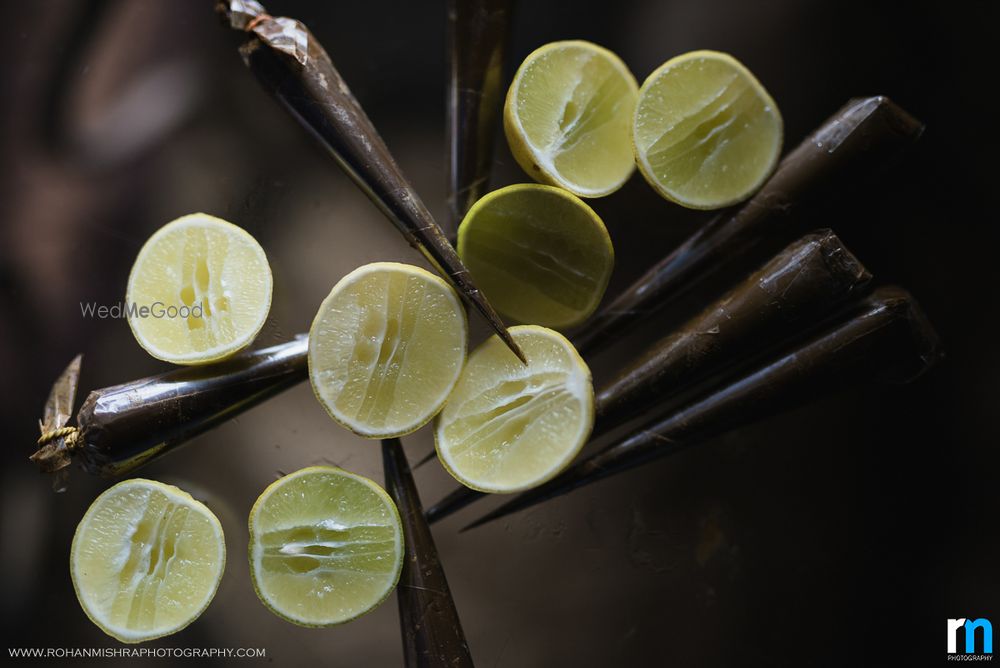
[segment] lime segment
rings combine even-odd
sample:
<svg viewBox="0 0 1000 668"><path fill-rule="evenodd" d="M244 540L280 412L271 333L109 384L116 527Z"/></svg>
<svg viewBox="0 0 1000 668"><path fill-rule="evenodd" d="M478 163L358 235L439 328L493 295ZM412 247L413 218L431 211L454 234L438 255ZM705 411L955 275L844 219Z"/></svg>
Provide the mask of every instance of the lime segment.
<svg viewBox="0 0 1000 668"><path fill-rule="evenodd" d="M250 541L249 554L252 579L259 598L275 614L291 622L306 626L329 626L350 621L376 607L392 592L402 571L403 533L397 509L385 491L372 481L333 467L316 465L285 476L270 485L256 501L249 518Z"/></svg>
<svg viewBox="0 0 1000 668"><path fill-rule="evenodd" d="M308 360L310 379L317 397L335 420L360 435L372 438L397 436L414 431L431 419L440 409L457 379L466 355L467 327L465 312L455 291L442 279L418 267L394 263L375 263L362 266L339 281L321 306L310 331Z"/></svg>
<svg viewBox="0 0 1000 668"><path fill-rule="evenodd" d="M673 58L651 74L640 89L635 115L633 137L636 160L644 177L663 197L689 208L710 209L730 205L748 198L763 184L777 164L782 144L782 118L773 99L747 68L727 54L710 51L696 51Z"/></svg>
<svg viewBox="0 0 1000 668"><path fill-rule="evenodd" d="M153 234L140 251L129 277L125 304L134 311L127 320L139 344L156 358L179 364L202 364L223 359L249 345L263 326L269 312L272 290L272 275L263 249L250 234L233 224L205 214L192 214L172 221Z"/></svg>
<svg viewBox="0 0 1000 668"><path fill-rule="evenodd" d="M513 327L509 330L528 358L527 367L510 355L497 337L493 336L473 352L452 395L437 421L435 432L438 455L446 469L463 484L479 491L505 493L521 491L538 485L555 476L574 458L590 434L594 418L594 393L589 369L566 338L550 329L530 325Z"/></svg>
<svg viewBox="0 0 1000 668"><path fill-rule="evenodd" d="M598 215L580 199L562 189L541 185L523 184L506 187L488 194L475 204L460 225L458 232L458 252L478 284L497 309L509 317L521 322L560 328L579 324L595 311L605 291L614 265L614 252L607 230Z"/></svg>
<svg viewBox="0 0 1000 668"><path fill-rule="evenodd" d="M127 643L136 643L178 632L200 616L214 597L225 566L225 546L222 528L218 520L208 508L178 488L149 480L133 479L117 484L103 493L92 503L78 526L71 546L71 576L79 600L88 617L110 636Z"/></svg>
<svg viewBox="0 0 1000 668"><path fill-rule="evenodd" d="M536 180L564 188L582 197L599 197L609 194L622 186L634 170L634 161L629 146L629 135L638 87L633 76L620 58L606 49L586 41L561 41L544 45L529 55L516 72L505 102L504 129L514 157L524 170Z"/></svg>

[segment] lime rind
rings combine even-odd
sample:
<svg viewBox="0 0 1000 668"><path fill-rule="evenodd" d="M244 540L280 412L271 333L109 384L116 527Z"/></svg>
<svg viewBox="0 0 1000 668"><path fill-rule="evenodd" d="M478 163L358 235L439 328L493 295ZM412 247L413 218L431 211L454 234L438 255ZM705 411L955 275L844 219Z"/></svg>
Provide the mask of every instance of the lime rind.
<svg viewBox="0 0 1000 668"><path fill-rule="evenodd" d="M635 164L628 150L629 129L638 89L636 79L619 57L604 47L582 40L565 40L544 45L531 53L518 69L505 99L503 119L504 128L513 156L525 172L540 182L566 189L581 197L593 198L606 196L621 188L634 171ZM545 71L549 59L560 59L557 69L570 71L554 73ZM527 128L522 118L525 114L540 117ZM549 99L560 94L561 100Z"/></svg>
<svg viewBox="0 0 1000 668"><path fill-rule="evenodd" d="M226 236L239 241L246 256L256 262L258 270L247 277L243 271L232 274L228 277L261 281L263 304L229 304L235 310L256 312L256 316L229 341L208 349L179 352L167 349L155 342L150 324L161 326L167 323L161 319L128 317L128 324L139 345L154 358L180 365L196 365L212 363L232 356L250 345L262 329L270 310L273 287L273 278L265 252L256 239L240 226L202 212L183 216L168 223L155 232L141 248L130 272L126 292L126 306L150 307L154 305L139 302L156 300L139 300L136 293L142 272L152 270L147 263L154 262L150 257L161 251L157 247L170 236L185 229L196 228L222 230ZM185 305L179 288L177 299L164 300L164 307ZM164 273L173 281L182 272L172 269ZM228 253L219 253L220 259L227 257ZM168 280L156 281L161 286ZM234 286L227 286L232 294ZM190 320L178 317L173 320ZM230 295L225 295L226 300L231 300Z"/></svg>
<svg viewBox="0 0 1000 668"><path fill-rule="evenodd" d="M777 104L756 78L744 65L728 54L706 50L684 53L669 60L649 75L640 89L633 120L632 143L636 162L643 177L662 197L687 208L707 210L733 205L747 199L765 183L778 164L782 145L783 123ZM686 109L689 105L666 101L673 95L697 99L701 102L693 109ZM724 154L733 154L734 149L749 155L749 159L725 160ZM698 75L685 75L690 68L697 68ZM706 148L712 149L705 158L701 155ZM720 179L728 184L722 188L717 185ZM657 165L649 156L655 152ZM669 164L675 174L667 174Z"/></svg>
<svg viewBox="0 0 1000 668"><path fill-rule="evenodd" d="M594 422L594 392L589 368L569 341L556 331L533 325L520 325L509 330L529 358L527 367L503 352L501 342L494 335L472 353L451 399L435 424L435 448L443 467L464 486L485 493L515 493L541 485L559 474L577 455L589 437ZM498 425L493 425L486 434L492 441L466 445L467 439L454 443L454 436L446 434L460 422L474 421L478 415L487 415L486 423L495 422L499 416L505 419ZM567 426L567 419L576 413L570 434L552 435ZM489 470L489 479L478 471L470 471L470 467ZM525 464L538 470L528 474L524 473ZM462 433L470 432L463 423ZM550 356L540 362L543 353ZM565 391L559 400L559 390Z"/></svg>
<svg viewBox="0 0 1000 668"><path fill-rule="evenodd" d="M87 617L106 634L124 643L133 644L161 638L181 631L200 617L211 603L215 596L225 570L226 554L224 532L218 519L208 507L177 487L148 479L136 478L123 481L106 490L94 500L77 527L71 545L70 561L71 565L71 579L78 599ZM96 514L104 510L104 505L129 487L142 487L165 496L168 501L191 510L207 521L217 539L218 550L216 558L217 571L199 603L179 622L154 631L137 631L122 626L109 619L107 610L102 609L102 604L107 604L107 597L88 590L88 578L93 578L93 574L81 571L79 552L85 549L81 544ZM170 573L166 569L164 577Z"/></svg>
<svg viewBox="0 0 1000 668"><path fill-rule="evenodd" d="M341 625L362 617L380 606L394 591L401 575L404 551L404 536L401 519L394 501L383 488L368 478L331 466L310 466L282 477L270 484L258 498L251 509L248 522L250 539L248 549L252 585L259 599L270 612L295 625L311 628L323 628ZM258 525L260 515L268 501L276 492L296 479L313 475L333 475L349 479L361 484L374 493L389 512L396 539L395 561L392 567L393 574L381 594L353 613L339 618L323 620L310 619L292 614L279 605L267 594L258 571L258 564L261 559L260 538L262 530ZM335 518L331 518L331 523L336 522Z"/></svg>
<svg viewBox="0 0 1000 668"><path fill-rule="evenodd" d="M557 328L568 328L582 323L597 309L608 285L614 265L614 249L606 227L601 219L585 202L566 190L548 185L518 184L496 190L477 200L458 228L458 253L485 294L501 313L515 321Z"/></svg>
<svg viewBox="0 0 1000 668"><path fill-rule="evenodd" d="M466 312L457 294L451 286L439 277L419 267L395 262L376 262L360 266L342 278L323 301L310 328L308 360L310 382L317 399L334 421L357 435L367 438L386 438L402 436L414 432L429 422L444 406L464 364L467 352L468 325ZM415 412L412 420L390 428L384 425L379 429L347 414L337 406L344 377L343 360L339 359L333 367L318 360L321 355L320 348L329 328L328 315L335 309L342 292L363 279L379 272L396 272L424 281L438 291L436 295L448 304L454 317L450 323L442 326L438 333L447 332L447 336L454 339L454 347L461 350L447 364L439 357L426 361L425 371L439 376L450 368L447 377L436 378L436 394L429 402L427 392L431 391L428 376L420 383L420 398L424 405L422 410ZM415 342L408 341L406 347L413 347ZM393 355L399 350L394 347Z"/></svg>

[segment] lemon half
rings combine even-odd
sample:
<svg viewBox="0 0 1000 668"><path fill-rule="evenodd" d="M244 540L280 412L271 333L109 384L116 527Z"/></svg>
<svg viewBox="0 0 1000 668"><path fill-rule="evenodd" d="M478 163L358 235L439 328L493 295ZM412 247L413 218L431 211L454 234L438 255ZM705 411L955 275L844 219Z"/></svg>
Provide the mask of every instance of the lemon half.
<svg viewBox="0 0 1000 668"><path fill-rule="evenodd" d="M321 305L310 330L308 355L309 375L316 396L335 420L358 434L372 439L408 434L425 424L441 409L461 371L467 348L467 325L465 311L455 290L440 278L421 268L404 264L381 262L362 266L340 280Z"/></svg>
<svg viewBox="0 0 1000 668"><path fill-rule="evenodd" d="M673 58L652 73L641 87L634 117L633 139L636 160L643 177L664 197L683 206L696 209L714 209L737 203L749 197L766 181L777 165L782 145L783 122L776 103L749 70L730 55L712 51L696 51Z"/></svg>
<svg viewBox="0 0 1000 668"><path fill-rule="evenodd" d="M253 583L260 600L275 614L293 623L305 626L330 626L353 620L378 606L393 590L401 574L403 554L403 530L396 506L386 492L371 480L334 467L314 466L284 476L266 488L253 506L249 519L249 560Z"/></svg>
<svg viewBox="0 0 1000 668"><path fill-rule="evenodd" d="M213 599L225 567L225 546L222 528L217 518L207 507L176 487L145 479L130 479L109 488L91 504L77 528L71 547L71 576L78 599L89 618L107 634L125 643L136 643L178 632L199 617Z"/></svg>
<svg viewBox="0 0 1000 668"><path fill-rule="evenodd" d="M521 167L535 180L566 189L581 197L601 197L618 190L628 179L635 167L629 140L638 87L635 78L618 56L604 48L586 41L572 40L549 43L532 52L519 67L509 88L504 107L504 129L513 155Z"/></svg>
<svg viewBox="0 0 1000 668"><path fill-rule="evenodd" d="M251 235L237 225L199 212L176 219L155 232L141 249L130 273L126 295L126 307L133 310L127 320L139 344L155 358L179 364L204 364L228 357L249 345L265 323L270 307L272 291L272 274L263 249Z"/></svg>
<svg viewBox="0 0 1000 668"><path fill-rule="evenodd" d="M493 336L472 353L448 403L438 418L435 431L437 453L445 468L462 484L482 492L509 493L525 490L547 481L563 470L578 453L589 436L594 422L594 395L590 370L568 340L554 330L529 325L513 327L509 330L529 361L526 366L508 353L498 337Z"/></svg>
<svg viewBox="0 0 1000 668"><path fill-rule="evenodd" d="M458 231L458 252L480 287L500 312L520 322L558 328L570 327L581 323L596 310L604 294L614 266L614 252L608 232L600 218L587 204L567 191L555 187L522 183L493 191L477 201L462 221Z"/></svg>

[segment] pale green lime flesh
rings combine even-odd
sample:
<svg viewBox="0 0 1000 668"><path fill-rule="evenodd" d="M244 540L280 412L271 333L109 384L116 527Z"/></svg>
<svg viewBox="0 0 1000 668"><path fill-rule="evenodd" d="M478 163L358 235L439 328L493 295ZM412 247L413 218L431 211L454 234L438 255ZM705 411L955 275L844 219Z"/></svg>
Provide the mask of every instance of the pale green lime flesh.
<svg viewBox="0 0 1000 668"><path fill-rule="evenodd" d="M637 93L637 84L628 69L616 55L606 49L585 41L564 41L547 44L528 56L516 74L505 103L504 126L515 158L532 177L586 197L599 197L619 189L635 168L629 144L629 134Z"/></svg>
<svg viewBox="0 0 1000 668"><path fill-rule="evenodd" d="M333 467L319 466L301 470L280 479L267 488L255 504L250 517L250 563L253 582L261 601L276 614L294 623L309 626L328 626L349 621L371 610L384 600L396 585L402 568L403 534L398 512L390 497L372 481Z"/></svg>
<svg viewBox="0 0 1000 668"><path fill-rule="evenodd" d="M614 265L613 247L604 224L588 205L568 192L549 186L523 184L503 188L486 195L467 214L458 230L458 252L482 290L500 312L519 322L559 328L577 325L594 312L604 294Z"/></svg>
<svg viewBox="0 0 1000 668"><path fill-rule="evenodd" d="M316 395L333 418L359 435L371 438L397 436L414 431L430 420L440 409L456 381L466 355L467 327L464 309L454 289L437 276L415 266L384 262L363 265L340 280L320 307L310 331L308 360L310 377Z"/></svg>
<svg viewBox="0 0 1000 668"><path fill-rule="evenodd" d="M135 479L122 482L106 491L92 503L78 526L71 548L71 574L78 598L88 616L109 635L128 643L141 642L179 631L199 616L214 597L225 566L225 546L221 525L209 509L178 488L149 480Z"/></svg>
<svg viewBox="0 0 1000 668"><path fill-rule="evenodd" d="M776 166L782 143L782 120L774 100L746 68L730 56L716 52L702 51L683 55L669 61L651 75L640 89L633 134L637 162L645 178L664 196L680 204L694 208L717 208L746 199L763 183Z"/></svg>
<svg viewBox="0 0 1000 668"><path fill-rule="evenodd" d="M473 352L447 405L438 418L435 431L436 446L441 463L462 484L484 492L507 493L525 490L543 483L563 470L580 450L592 430L594 415L594 396L590 371L567 339L553 330L535 326L514 326L509 331L528 358L525 366L507 350L497 336L492 337Z"/></svg>
<svg viewBox="0 0 1000 668"><path fill-rule="evenodd" d="M203 364L225 358L248 346L263 326L270 308L272 289L272 274L263 249L249 233L233 224L206 214L191 214L172 221L153 234L140 251L129 277L126 298L127 305L136 309L127 320L139 344L156 358L179 364ZM138 309L149 309L144 317Z"/></svg>

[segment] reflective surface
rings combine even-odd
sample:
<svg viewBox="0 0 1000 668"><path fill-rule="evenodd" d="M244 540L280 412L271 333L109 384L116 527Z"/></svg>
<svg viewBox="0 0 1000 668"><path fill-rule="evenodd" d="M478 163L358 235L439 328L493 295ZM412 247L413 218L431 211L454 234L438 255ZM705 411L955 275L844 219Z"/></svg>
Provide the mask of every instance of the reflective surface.
<svg viewBox="0 0 1000 668"><path fill-rule="evenodd" d="M886 172L877 193L833 197L806 212L808 229L831 226L873 274L911 289L938 328L950 355L938 369L906 388L866 385L579 491L511 520L460 535L457 530L480 513L471 509L432 528L476 665L504 668L670 664L708 666L885 663L924 664L945 654L945 618L995 612L999 598L996 478L1000 456L995 390L1000 363L992 289L1000 283L1000 228L990 223L996 172L976 115L983 83L994 78L988 46L995 23L970 4L878 8L867 2L821 3L709 0L699 3L581 1L571 13L541 2L520 4L508 63L517 63L542 42L573 36L609 45L642 77L675 53L708 46L736 54L767 83L784 114L789 148L795 146L847 99L882 92L927 123L928 131L904 162ZM74 470L67 493L57 496L27 459L38 436L37 420L52 382L77 352L85 352L79 395L167 369L138 348L125 322L81 317L79 302L115 303L123 298L128 272L141 244L155 229L179 215L201 210L241 224L262 243L274 269L274 302L257 347L281 343L306 330L333 283L364 262L418 258L365 197L261 89L241 64L231 37L204 3L147 3L124 1L105 17L98 42L68 68L75 89L66 109L79 124L97 123L116 94L150 66L180 57L194 59L205 87L185 120L118 169L95 168L49 148L39 133L39 113L66 37L88 6L69 2L5 3L0 77L5 111L0 144L0 378L4 435L0 514L0 607L6 646L113 646L76 605L69 575L69 542L85 509L108 483ZM381 482L380 447L333 424L304 382L149 465L142 475L179 484L210 505L223 523L231 559L214 602L196 623L155 647L263 646L276 665L400 666L403 660L397 606L391 600L350 625L318 632L282 622L257 601L248 573L246 523L251 504L278 473L329 460ZM345 54L336 63L436 218L445 217L445 16L443 3L320 3L289 0L268 9L305 20L324 42ZM635 175L620 192L592 203L615 239L618 262L607 293L611 298L706 222L705 215L671 206ZM598 386L637 352L731 287L705 283L593 361ZM428 505L451 490L455 481L434 462L414 473L421 497ZM524 181L502 142L496 152L493 187ZM427 428L403 441L411 462L433 447ZM489 332L477 322L471 344L478 345ZM135 664L163 667L167 660L146 659Z"/></svg>

